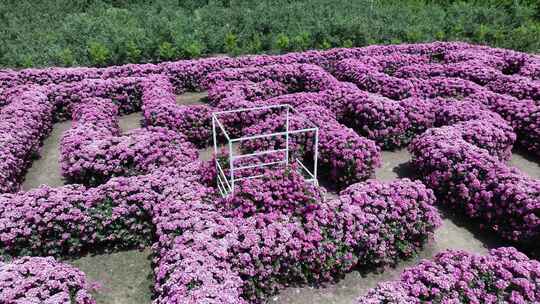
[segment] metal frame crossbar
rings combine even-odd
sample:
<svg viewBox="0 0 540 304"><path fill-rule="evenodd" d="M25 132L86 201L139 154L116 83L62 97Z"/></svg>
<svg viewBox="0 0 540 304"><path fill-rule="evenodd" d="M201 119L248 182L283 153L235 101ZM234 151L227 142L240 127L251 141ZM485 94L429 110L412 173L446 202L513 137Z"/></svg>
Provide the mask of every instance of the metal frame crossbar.
<svg viewBox="0 0 540 304"><path fill-rule="evenodd" d="M237 109L212 113L212 128L213 134L214 154L218 156L218 136L217 132L219 128L227 140L228 152L229 175L227 176L217 156L215 162L217 174L217 182L218 188L222 196L226 196L234 191L236 181L261 177L261 174L250 176L235 177L235 172L246 169L260 168L273 165L282 164L288 166L290 160L289 139L292 134L315 132L313 163L313 170L311 171L296 157L295 162L306 172L309 177L306 181L318 184L317 177L318 153L318 140L319 130L317 126L301 113L297 112L291 105L285 104L279 104L249 108ZM219 118L221 115L228 114L255 111L271 110L272 109L286 109L285 131L266 134L259 134L235 138L231 138ZM233 144L249 140L265 138L270 138L280 136L285 137L285 149L274 149L243 154L241 153L235 155L233 148ZM281 153L285 153L284 160L269 162L262 162L250 165L235 167L233 162L238 159ZM290 118L293 114L305 120L311 127L297 130L290 130L289 127Z"/></svg>

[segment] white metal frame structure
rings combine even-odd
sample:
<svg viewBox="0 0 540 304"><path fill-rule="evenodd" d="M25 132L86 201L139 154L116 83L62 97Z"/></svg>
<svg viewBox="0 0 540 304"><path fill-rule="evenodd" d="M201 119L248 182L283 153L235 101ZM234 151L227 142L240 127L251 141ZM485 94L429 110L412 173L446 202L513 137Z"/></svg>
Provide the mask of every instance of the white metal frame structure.
<svg viewBox="0 0 540 304"><path fill-rule="evenodd" d="M261 177L263 175L244 176L237 178L235 176L235 171L251 168L261 168L267 166L282 164L287 166L290 160L289 153L289 138L291 134L314 132L313 172L297 158L294 159L299 165L306 172L309 177L305 182L311 182L317 185L318 143L319 130L317 126L302 114L297 112L291 105L285 104L278 105L273 105L216 112L212 113L212 124L214 151L214 155L218 155L218 136L217 132L219 128L227 141L229 159L228 160L230 171L229 177L225 173L217 156L215 160L217 175L217 182L218 188L222 196L226 196L233 192L235 188L235 182L241 180ZM286 112L285 127L285 131L266 134L260 134L236 138L231 138L228 134L224 126L219 119L221 115L241 112L270 110L273 109L284 109ZM275 149L245 154L241 153L234 155L233 144L253 139L268 138L277 137L275 136L285 136L285 149ZM241 158L280 153L285 153L284 159L279 161L269 162L262 162L257 164L244 166L234 167L234 161ZM289 130L289 124L290 118L293 114L302 118L312 127L296 130Z"/></svg>

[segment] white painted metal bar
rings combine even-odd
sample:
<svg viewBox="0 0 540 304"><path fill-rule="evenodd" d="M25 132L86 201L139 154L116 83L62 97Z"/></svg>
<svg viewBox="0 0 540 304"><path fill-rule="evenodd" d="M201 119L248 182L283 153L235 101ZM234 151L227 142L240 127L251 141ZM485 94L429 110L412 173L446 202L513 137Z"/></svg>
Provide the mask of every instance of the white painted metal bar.
<svg viewBox="0 0 540 304"><path fill-rule="evenodd" d="M213 140L214 150L214 154L216 158L216 164L218 164L217 158L218 156L217 140L216 127L216 118L213 114L212 116L212 122ZM217 165L216 166L217 168Z"/></svg>
<svg viewBox="0 0 540 304"><path fill-rule="evenodd" d="M315 178L313 174L309 171L305 165L297 159L296 160L296 161L307 173L308 174L313 178Z"/></svg>
<svg viewBox="0 0 540 304"><path fill-rule="evenodd" d="M228 135L228 134L218 118L213 114L213 118L214 116L218 125L221 129L228 141L230 141L231 140Z"/></svg>
<svg viewBox="0 0 540 304"><path fill-rule="evenodd" d="M232 141L229 140L228 147L229 145L229 159L230 169L231 187L231 193L234 192L234 158L232 146Z"/></svg>
<svg viewBox="0 0 540 304"><path fill-rule="evenodd" d="M219 180L219 172L218 168L219 162L217 158L218 157L217 152L217 145L216 122L216 118L213 114L212 117L212 124L213 138L214 154L216 158L215 164L216 170L217 179ZM217 182L218 188L222 194L223 196L223 194L220 188L219 187L219 181Z"/></svg>
<svg viewBox="0 0 540 304"><path fill-rule="evenodd" d="M219 181L217 184L217 186L219 191L222 196L225 196L227 193L223 187L220 183Z"/></svg>
<svg viewBox="0 0 540 304"><path fill-rule="evenodd" d="M238 181L243 180L251 179L260 177L264 176L264 174L260 174L258 175L257 175L246 177L237 178L236 180Z"/></svg>
<svg viewBox="0 0 540 304"><path fill-rule="evenodd" d="M294 134L299 133L312 131L316 131L318 129L316 128L306 128L308 129L291 130L293 131L285 132L287 131L278 132L267 134L262 134L245 137L237 138L231 140L231 142L236 142L249 140L267 137L282 136L287 134Z"/></svg>
<svg viewBox="0 0 540 304"><path fill-rule="evenodd" d="M314 164L313 175L316 185L318 185L317 173L318 163L318 137L318 131L319 133L318 127L315 132L315 138L314 157Z"/></svg>
<svg viewBox="0 0 540 304"><path fill-rule="evenodd" d="M223 182L222 178L219 174L218 177L217 181L218 181L217 185L221 187L223 192L228 193L229 191Z"/></svg>
<svg viewBox="0 0 540 304"><path fill-rule="evenodd" d="M289 111L290 107L287 107L286 114L286 149L285 162L288 163L289 159Z"/></svg>
<svg viewBox="0 0 540 304"><path fill-rule="evenodd" d="M212 114L219 115L231 113L234 113L250 111L260 110L276 108L283 107L289 107L289 105L285 104L280 104L276 105L260 106L259 107L247 108L230 110L215 112Z"/></svg>
<svg viewBox="0 0 540 304"><path fill-rule="evenodd" d="M217 133L219 128L223 132L228 142L230 175L228 179L217 157L216 159L217 177L218 189L223 197L233 192L237 181L256 178L263 176L263 174L235 178L235 171L253 168L262 168L268 166L280 164L288 165L291 160L290 147L290 135L305 132L315 132L314 155L314 169L312 173L300 160L295 158L295 160L308 174L311 178L305 181L317 183L318 149L318 127L303 114L298 112L291 105L285 104L281 104L242 109L237 109L212 113L212 126L214 146L214 152L217 156L218 150L218 140ZM218 117L220 114L235 113L250 111L270 109L285 108L285 131L266 134L261 134L231 139ZM254 152L252 153L235 155L233 148L233 143L255 139L276 137L279 136L285 136L285 148ZM235 167L234 161L238 159L263 155L282 153L285 153L284 159L280 161L275 161L266 163L262 160L255 164L243 166ZM308 123L315 127L296 130L290 130L290 120L293 113L304 119Z"/></svg>
<svg viewBox="0 0 540 304"><path fill-rule="evenodd" d="M224 179L227 184L227 185L230 189L231 185L229 183L228 179L227 179L225 174L220 164L218 163L220 162L216 162L217 164L218 169L220 170L217 172L221 174L218 174L218 178L221 175Z"/></svg>
<svg viewBox="0 0 540 304"><path fill-rule="evenodd" d="M234 159L237 159L249 157L263 155L275 153L283 152L287 151L284 149L277 149L273 150L269 150L257 152L246 154L236 155L235 154Z"/></svg>
<svg viewBox="0 0 540 304"><path fill-rule="evenodd" d="M286 163L285 159L280 161L278 161L266 163L261 163L252 165L248 165L240 167L235 168L236 172L238 170L248 169L250 168L261 167L268 166L282 163Z"/></svg>

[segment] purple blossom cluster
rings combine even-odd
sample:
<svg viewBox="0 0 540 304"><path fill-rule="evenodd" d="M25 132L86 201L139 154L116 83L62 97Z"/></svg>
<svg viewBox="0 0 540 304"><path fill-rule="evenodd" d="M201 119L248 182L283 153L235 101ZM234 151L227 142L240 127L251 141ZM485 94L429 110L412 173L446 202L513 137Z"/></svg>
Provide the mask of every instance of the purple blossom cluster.
<svg viewBox="0 0 540 304"><path fill-rule="evenodd" d="M209 93L209 103L222 110L231 110L239 108L248 108L262 105L275 104L274 101L264 102L268 99L297 92L319 92L340 84L334 77L319 66L304 64L283 64L275 65L245 68L227 69L209 74L203 82ZM261 121L269 114L274 111L262 110L222 115L220 119L232 136L238 137L245 133L243 129Z"/></svg>
<svg viewBox="0 0 540 304"><path fill-rule="evenodd" d="M515 169L509 167L497 157L506 157L508 149L495 141L508 139L501 131L497 125L490 124L488 120L472 120L445 127L431 129L415 139L409 147L413 157L412 163L419 176L427 186L433 189L443 204L460 209L468 216L479 221L482 226L495 232L506 239L528 243L538 238L540 230L540 218L537 214L540 183Z"/></svg>
<svg viewBox="0 0 540 304"><path fill-rule="evenodd" d="M332 186L337 189L373 177L375 168L380 166L381 162L380 149L373 141L360 136L355 132L336 121L333 114L325 108L320 106L307 104L297 109L298 114L291 114L289 125L289 130L298 130L314 127L306 119L319 126L319 153L318 158L320 171L323 178L332 181ZM309 163L313 163L314 153L314 131L293 134L290 139L291 143L291 153ZM260 122L245 129L245 135L264 134L284 131L285 125L285 113L279 115L270 115ZM241 148L245 153L275 149L285 149L285 139L282 135L277 137L246 141L242 143Z"/></svg>
<svg viewBox="0 0 540 304"><path fill-rule="evenodd" d="M277 65L272 65L261 67L253 67L229 69L224 69L220 71L209 74L202 83L203 87L208 88L219 82L226 81L244 81L259 82L267 80L271 80L279 82L286 86L289 92L302 92L319 91L337 84L338 80L328 73L322 68L316 65L304 64L281 64Z"/></svg>
<svg viewBox="0 0 540 304"><path fill-rule="evenodd" d="M23 178L27 168L39 150L43 139L48 135L52 127L52 116L54 109L52 105L48 102L46 94L39 90L24 91L20 95L13 96L8 104L0 109L0 193L17 191Z"/></svg>
<svg viewBox="0 0 540 304"><path fill-rule="evenodd" d="M519 53L507 50L493 49L460 42L435 42L422 44L380 45L376 45L359 48L349 48L333 49L325 51L310 51L277 55L259 55L253 56L208 58L196 60L185 60L155 64L130 64L100 68L89 68L85 67L69 68L28 69L16 71L8 69L0 70L0 89L29 84L47 85L82 81L86 79L105 79L129 77L144 77L155 74L167 75L173 84L177 93L200 88L201 81L210 73L227 68L238 68L280 64L313 64L324 67L331 67L333 63L343 59L352 58L371 58L379 56L406 55L413 58L399 59L391 58L392 63L396 62L407 63L420 63L422 59L414 59L414 55L425 55L444 58L452 58L456 61L472 59L470 55L458 55L467 51L479 57L488 55L495 58L503 56L510 57L516 57ZM538 74L538 58L533 56L522 57L522 69L518 73L525 76ZM385 66L392 67L391 63Z"/></svg>
<svg viewBox="0 0 540 304"><path fill-rule="evenodd" d="M210 142L211 134L211 116L212 108L206 105L196 105L184 106L176 104L176 97L172 84L166 77L158 76L153 76L146 79L141 83L142 91L142 110L145 122L145 125L160 126L181 133L186 136L189 141L200 147L206 146Z"/></svg>
<svg viewBox="0 0 540 304"><path fill-rule="evenodd" d="M536 154L540 154L540 107L535 100L521 100L505 95L485 91L480 93L472 95L469 99L484 103L490 110L497 113L511 125L517 134L517 141L529 151Z"/></svg>
<svg viewBox="0 0 540 304"><path fill-rule="evenodd" d="M375 288L370 290L366 295L358 299L357 304L400 303L414 303L505 303L520 304L540 302L540 262L532 260L512 247L502 247L491 251L486 255L477 255L455 250L448 250L438 254L433 260L424 260L419 264L405 270L396 281L381 283Z"/></svg>
<svg viewBox="0 0 540 304"><path fill-rule="evenodd" d="M93 186L101 184L113 176L129 176L147 174L162 167L181 166L193 161L198 157L197 151L183 135L165 128L152 126L145 128L133 130L123 135L119 135L117 116L118 107L112 104L112 100L98 99L90 99L76 105L73 112L73 128L65 132L61 142L61 163L63 175L68 181Z"/></svg>
<svg viewBox="0 0 540 304"><path fill-rule="evenodd" d="M8 262L4 262L0 261L0 298L5 304L18 303L66 304L94 304L96 303L92 298L88 291L91 287L84 273L74 267L61 263L50 257L24 257Z"/></svg>
<svg viewBox="0 0 540 304"><path fill-rule="evenodd" d="M377 94L395 100L400 100L410 97L415 88L413 83L410 80L394 77L388 74L391 67L385 69L386 73L378 71L381 69L378 62L373 63L377 65L371 65L362 59L348 59L338 62L334 67L334 72L337 78L343 81L351 82L357 85L361 90Z"/></svg>
<svg viewBox="0 0 540 304"><path fill-rule="evenodd" d="M490 110L499 114L512 125L518 135L519 143L532 152L539 153L540 148L537 144L540 132L538 117L539 107L536 102L540 99L540 83L538 78L531 77L535 72L526 72L522 75L513 74L507 75L511 66L534 66L534 62L516 54L512 56L501 56L487 55L480 53L468 52L462 56L447 58L448 62L435 64L419 64L401 67L395 73L398 77L415 80L421 79L425 82L430 79L452 79L455 85L461 84L457 98L484 103Z"/></svg>
<svg viewBox="0 0 540 304"><path fill-rule="evenodd" d="M287 86L281 82L269 79L258 82L247 80L218 81L208 88L208 99L212 106L222 108L226 108L225 104L227 99L244 99L252 102L259 101L273 97L287 94L289 91Z"/></svg>
<svg viewBox="0 0 540 304"><path fill-rule="evenodd" d="M276 66L236 69L229 69L210 74L207 80L211 94L209 98L214 105L224 110L274 104L293 104L300 107L300 112L306 117L310 117L320 128L320 134L319 139L321 172L334 182L338 188L363 180L372 176L376 167L380 166L380 151L373 141L367 139L357 135L354 131L336 121L335 114L327 110L318 103L322 98L316 94L332 95L326 92L335 86L337 90L348 91L349 86L342 86L329 74L320 68L315 68L310 65L282 65ZM272 110L264 110L253 112L219 116L228 130L233 136L261 134L284 131L285 121L282 115ZM283 138L272 139L281 142L271 144L262 140L246 142L243 147L246 152L258 151L264 148L283 144ZM295 139L298 146L302 146L307 149L308 159L313 160L313 133ZM305 120L299 119L293 119L291 128L297 130L312 126L306 124ZM300 93L294 94L298 90L321 90L321 93ZM289 95L275 96L283 93L283 87L287 88L287 92L294 92ZM272 84L264 91L258 89L267 83ZM340 112L340 108L335 111Z"/></svg>
<svg viewBox="0 0 540 304"><path fill-rule="evenodd" d="M229 196L217 202L218 206L226 210L229 215L233 217L250 217L258 214L273 213L278 213L293 216L301 216L309 212L323 201L323 194L320 189L311 183L307 183L302 175L297 173L301 169L294 165L285 169L270 170L266 170L263 182L259 179L248 179L239 183L234 195Z"/></svg>
<svg viewBox="0 0 540 304"><path fill-rule="evenodd" d="M123 135L104 138L83 143L78 150L62 149L66 156L62 158L69 160L62 164L64 177L69 181L93 186L98 185L115 176L132 176L150 173L163 167L177 167L182 166L197 159L199 153L192 144L181 134L162 127L150 127L146 128L135 129ZM85 138L69 139L75 142L81 141Z"/></svg>
<svg viewBox="0 0 540 304"><path fill-rule="evenodd" d="M211 302L242 303L257 301L287 285L300 282L323 282L338 278L353 267L371 264L386 265L411 256L431 237L440 220L435 208L433 194L420 183L402 180L384 184L375 181L351 186L337 200L325 201L320 189L305 183L302 177L289 168L284 171L269 171L262 179L248 180L228 199L216 199L213 189L200 184L201 168L197 162L179 169L173 168L145 176L114 178L94 189L81 186L66 186L58 188L42 187L34 190L1 196L0 236L2 255L47 255L60 256L78 254L99 246L107 248L126 248L143 245L155 238L154 249L156 303L190 303Z"/></svg>
<svg viewBox="0 0 540 304"><path fill-rule="evenodd" d="M435 202L435 197L432 191L420 182L407 179L401 179L390 182L382 182L372 179L365 182L352 185L340 192L339 214L343 217L344 237L345 246L354 248L363 264L380 266L385 265L393 265L400 259L412 256L428 240L433 236L433 231L442 224L438 211L433 206Z"/></svg>
<svg viewBox="0 0 540 304"><path fill-rule="evenodd" d="M140 83L143 78L118 78L102 80L103 79L86 79L79 82L74 82L57 84L45 86L48 93L48 99L56 108L54 120L64 120L70 118L72 107L85 99L98 97L112 100L119 106L119 113L124 114L130 113L140 109L141 96Z"/></svg>
<svg viewBox="0 0 540 304"><path fill-rule="evenodd" d="M265 295L275 293L284 286L301 283L321 283L337 279L355 267L391 265L414 254L433 236L433 231L442 223L434 206L435 198L431 190L426 189L421 183L407 180L400 180L389 183L382 183L374 180L354 185L343 191L338 199L328 200L321 198L321 190L305 182L293 167L268 171L261 179L241 180L233 195L215 202L220 215L232 216L236 227L226 236L220 234L220 238L227 239L232 238L229 258L233 269L244 280L243 295L245 299L256 301ZM231 229L221 220L221 231Z"/></svg>

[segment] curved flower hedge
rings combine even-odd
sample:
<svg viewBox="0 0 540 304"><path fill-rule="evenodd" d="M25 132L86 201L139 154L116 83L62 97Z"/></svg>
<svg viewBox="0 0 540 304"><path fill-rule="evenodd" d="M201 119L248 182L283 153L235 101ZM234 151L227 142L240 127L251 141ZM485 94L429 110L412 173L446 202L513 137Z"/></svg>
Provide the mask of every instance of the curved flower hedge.
<svg viewBox="0 0 540 304"><path fill-rule="evenodd" d="M412 255L431 237L440 220L435 208L433 194L420 183L404 180L382 184L376 181L352 186L336 200L326 201L318 194L320 190L306 184L301 177L289 169L285 171L270 171L263 179L247 180L233 196L222 201L215 197L212 190L198 183L200 174L195 164L179 172L171 169L155 175L115 178L96 188L68 186L57 188L44 187L24 193L3 195L0 213L2 221L0 235L3 255L29 255L40 254L60 256L79 253L95 246L122 248L143 245L149 241L154 233L157 240L154 244L157 303L198 303L202 301L229 301L235 303L258 299L275 292L280 288L294 282L323 282L338 277L356 265L389 265ZM385 217L373 216L383 210L389 211ZM354 229L350 229L350 223L355 223Z"/></svg>
<svg viewBox="0 0 540 304"><path fill-rule="evenodd" d="M296 109L302 116L293 114L289 123L290 130L297 130L314 127L305 121L306 117L320 127L319 132L319 167L322 177L332 181L332 186L339 189L350 184L364 180L374 175L374 169L380 166L381 161L380 150L372 141L357 135L353 130L338 123L330 112L323 107L306 105ZM309 163L313 163L314 151L314 131L291 135L291 152ZM264 120L249 127L244 130L245 135L264 134L284 131L286 117L282 114L277 116L273 115L269 116ZM247 153L251 152L285 148L285 138L281 136L276 138L244 141L240 148Z"/></svg>
<svg viewBox="0 0 540 304"><path fill-rule="evenodd" d="M538 239L540 232L540 219L537 214L538 208L538 197L540 189L540 182L527 176L513 168L509 168L506 164L490 154L488 150L476 146L459 137L460 131L456 131L453 126L439 129L432 129L416 139L409 147L413 157L412 163L417 170L419 177L441 198L441 202L448 205L457 207L473 219L478 219L482 226L494 231L508 240L535 243Z"/></svg>
<svg viewBox="0 0 540 304"><path fill-rule="evenodd" d="M509 303L517 304L526 303L535 303L540 301L540 262L532 260L515 249L502 247L490 251L488 255L482 256L470 254L463 251L449 250L438 254L433 261L426 260L417 265L405 270L396 281L381 283L358 300L356 304L401 303Z"/></svg>
<svg viewBox="0 0 540 304"><path fill-rule="evenodd" d="M53 107L47 102L45 94L39 90L24 92L17 96L7 105L0 109L0 193L11 192L18 190L27 168L38 151L41 145L42 140L48 135L52 127L52 119Z"/></svg>
<svg viewBox="0 0 540 304"><path fill-rule="evenodd" d="M0 261L0 298L3 303L35 303L52 304L67 303L93 304L97 303L91 297L87 290L92 289L84 274L79 270L71 266L57 262L53 257L23 257L7 263Z"/></svg>
<svg viewBox="0 0 540 304"><path fill-rule="evenodd" d="M211 116L212 108L205 105L180 106L176 104L176 97L172 84L168 81L166 77L158 76L152 76L141 82L142 98L142 110L146 126L147 125L165 127L183 134L193 143L200 147L208 145L211 137Z"/></svg>
<svg viewBox="0 0 540 304"><path fill-rule="evenodd" d="M61 141L61 162L63 175L69 181L89 185L98 185L115 176L125 176L146 174L165 166L175 166L179 167L195 160L198 156L197 152L184 136L168 129L153 126L146 128L136 129L120 136L116 116L117 107L109 105L113 102L109 100L97 99L99 100L87 100L76 105L73 114L74 127L66 132Z"/></svg>

